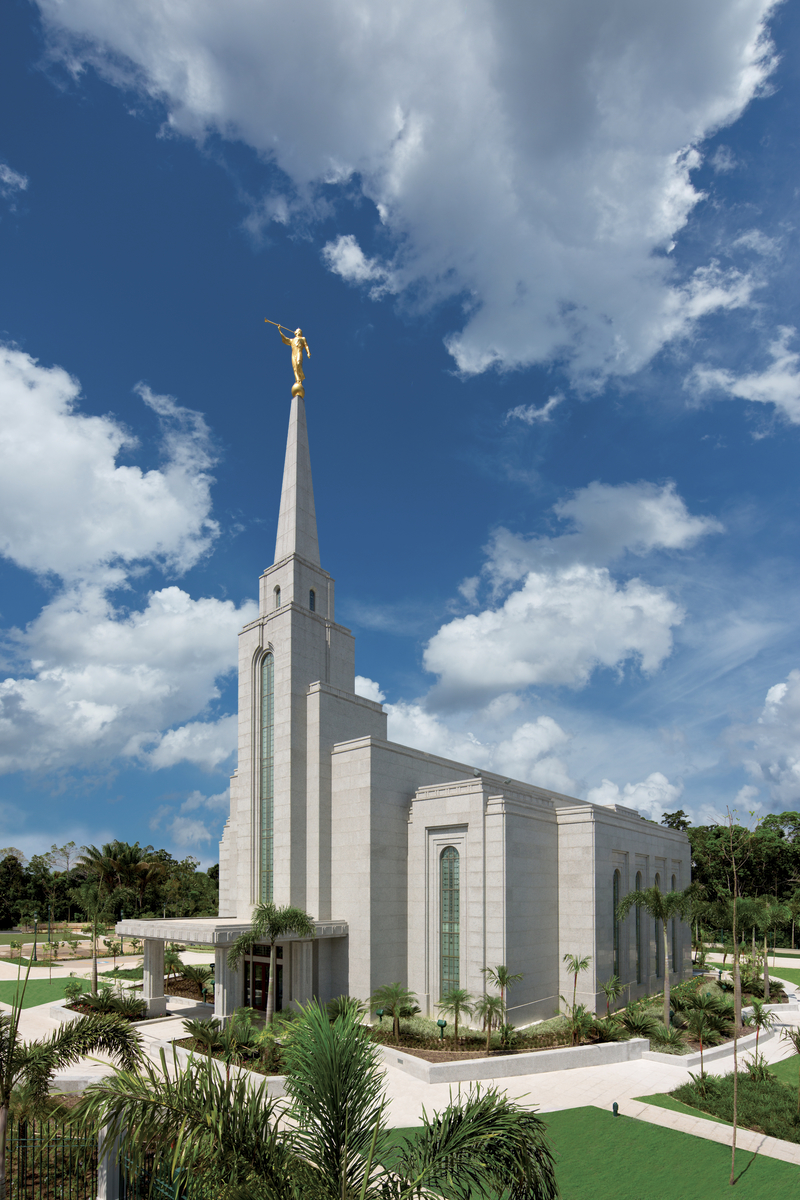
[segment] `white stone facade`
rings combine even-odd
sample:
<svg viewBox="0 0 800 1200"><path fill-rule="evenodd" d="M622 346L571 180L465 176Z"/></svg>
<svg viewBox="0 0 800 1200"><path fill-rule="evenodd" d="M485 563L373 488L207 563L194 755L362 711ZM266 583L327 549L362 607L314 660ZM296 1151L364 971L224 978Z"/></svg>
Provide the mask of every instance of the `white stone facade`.
<svg viewBox="0 0 800 1200"><path fill-rule="evenodd" d="M621 896L633 889L637 870L644 888L652 885L658 872L663 890L685 887L690 878L690 851L686 835L654 824L622 806L599 807L388 742L382 706L354 695L354 638L334 620L334 582L320 565L303 399L293 399L274 564L260 577L260 616L240 634L239 765L231 784L231 816L221 844L221 916L245 920L259 896L259 670L266 650L274 657L274 902L298 904L320 921L346 922L348 937L320 942L311 948L312 991L323 999L346 992L366 999L377 986L398 980L408 984L425 1013L434 1013L441 986L440 859L446 846L459 853L459 985L478 995L485 989L481 968L502 963L525 976L509 996L510 1014L518 1025L552 1015L562 994L572 997L572 982L562 961L565 952L591 956L591 968L579 977L579 999L593 1007L605 1007L599 984L614 968L613 874L620 870ZM620 928L618 963L628 997L659 989L654 922L641 916L637 965L634 913ZM688 929L677 927L673 981L690 971Z"/></svg>
<svg viewBox="0 0 800 1200"><path fill-rule="evenodd" d="M519 1026L554 1014L574 986L562 959L565 953L591 957L591 967L578 978L578 999L592 1008L606 1008L600 986L616 969L627 986L621 1001L662 989L654 923L633 912L614 934L614 872L620 897L638 885L682 889L690 882L690 848L685 834L655 824L618 805L597 806L389 742L382 707L354 693L354 638L334 617L334 580L321 568L303 397L293 398L274 562L260 577L258 617L240 634L238 766L231 780L231 807L220 848L220 916L214 944L224 944L233 928L245 925L260 898L304 908L318 923L319 936L309 943L293 939L282 948L284 1001L349 994L366 999L378 986L400 980L413 990L424 1013L435 1015L444 979L478 995L485 989L481 968L502 965L525 976L508 997L510 1019ZM668 966L673 983L691 973L689 928L677 922ZM245 997L242 970L218 980L218 1010L222 1016ZM443 852L458 863L458 888L442 871Z"/></svg>

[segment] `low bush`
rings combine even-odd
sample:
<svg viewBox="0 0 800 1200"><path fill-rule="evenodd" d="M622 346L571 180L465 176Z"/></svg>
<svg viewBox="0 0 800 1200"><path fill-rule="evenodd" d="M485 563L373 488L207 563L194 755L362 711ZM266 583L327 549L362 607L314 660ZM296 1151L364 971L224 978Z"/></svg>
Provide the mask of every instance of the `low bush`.
<svg viewBox="0 0 800 1200"><path fill-rule="evenodd" d="M767 1071L762 1078L754 1079L749 1072L738 1072L738 1125L767 1135L800 1144L800 1116L797 1109L797 1095L795 1090L784 1085ZM707 1077L703 1080L697 1077L670 1093L675 1099L729 1122L733 1121L733 1074L722 1077Z"/></svg>

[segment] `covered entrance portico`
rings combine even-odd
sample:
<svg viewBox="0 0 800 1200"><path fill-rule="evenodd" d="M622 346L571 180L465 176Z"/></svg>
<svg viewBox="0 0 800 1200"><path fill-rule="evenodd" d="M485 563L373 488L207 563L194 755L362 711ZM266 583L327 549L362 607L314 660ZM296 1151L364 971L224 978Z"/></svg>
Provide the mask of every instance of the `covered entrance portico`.
<svg viewBox="0 0 800 1200"><path fill-rule="evenodd" d="M266 984L268 980L268 948L261 944L254 946L253 995L250 997L249 956L235 972L228 967L227 956L230 946L240 935L249 931L250 922L220 918L195 918L168 920L122 920L114 927L117 934L142 939L144 952L143 971L143 993L149 1016L165 1016L167 1007L164 986L164 954L167 943L188 943L211 946L214 950L214 1016L223 1019L247 1002L253 1007L266 1009ZM315 922L315 938L301 939L289 934L278 944L279 951L277 981L280 986L282 1007L305 1003L315 995L315 964L319 951L318 942L348 938L347 922Z"/></svg>

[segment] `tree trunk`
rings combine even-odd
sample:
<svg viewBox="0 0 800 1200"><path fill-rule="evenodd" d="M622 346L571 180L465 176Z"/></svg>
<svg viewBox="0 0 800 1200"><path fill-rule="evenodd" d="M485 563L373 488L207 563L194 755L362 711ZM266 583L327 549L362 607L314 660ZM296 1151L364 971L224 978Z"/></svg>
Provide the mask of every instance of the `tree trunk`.
<svg viewBox="0 0 800 1200"><path fill-rule="evenodd" d="M254 979L254 948L252 940L249 947L249 1008L255 1008L254 999L255 994Z"/></svg>
<svg viewBox="0 0 800 1200"><path fill-rule="evenodd" d="M265 1020L267 1027L272 1023L274 1015L275 997L276 953L276 944L274 941L270 943L270 962Z"/></svg>
<svg viewBox="0 0 800 1200"><path fill-rule="evenodd" d="M663 927L664 957L663 961L664 967L664 1011L663 1020L666 1028L670 1028L670 988L669 969L668 946L668 923L665 919L662 923Z"/></svg>
<svg viewBox="0 0 800 1200"><path fill-rule="evenodd" d="M92 992L96 994L98 987L97 960L97 941L96 914L92 921L92 971L91 976Z"/></svg>
<svg viewBox="0 0 800 1200"><path fill-rule="evenodd" d="M768 1002L770 998L770 986L768 960L768 948L767 937L765 934L764 941L764 975L763 979L764 985L764 998L765 1002Z"/></svg>
<svg viewBox="0 0 800 1200"><path fill-rule="evenodd" d="M9 1109L5 1105L0 1108L0 1200L6 1200L6 1161L7 1127Z"/></svg>

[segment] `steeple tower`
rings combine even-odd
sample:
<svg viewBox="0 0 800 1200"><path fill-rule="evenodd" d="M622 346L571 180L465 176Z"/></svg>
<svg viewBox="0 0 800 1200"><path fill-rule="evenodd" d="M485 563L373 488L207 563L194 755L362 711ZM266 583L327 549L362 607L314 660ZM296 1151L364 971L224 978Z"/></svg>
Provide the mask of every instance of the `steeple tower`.
<svg viewBox="0 0 800 1200"><path fill-rule="evenodd" d="M310 564L320 567L320 559L304 400L302 395L293 395L287 441L274 561L278 563L296 553Z"/></svg>

